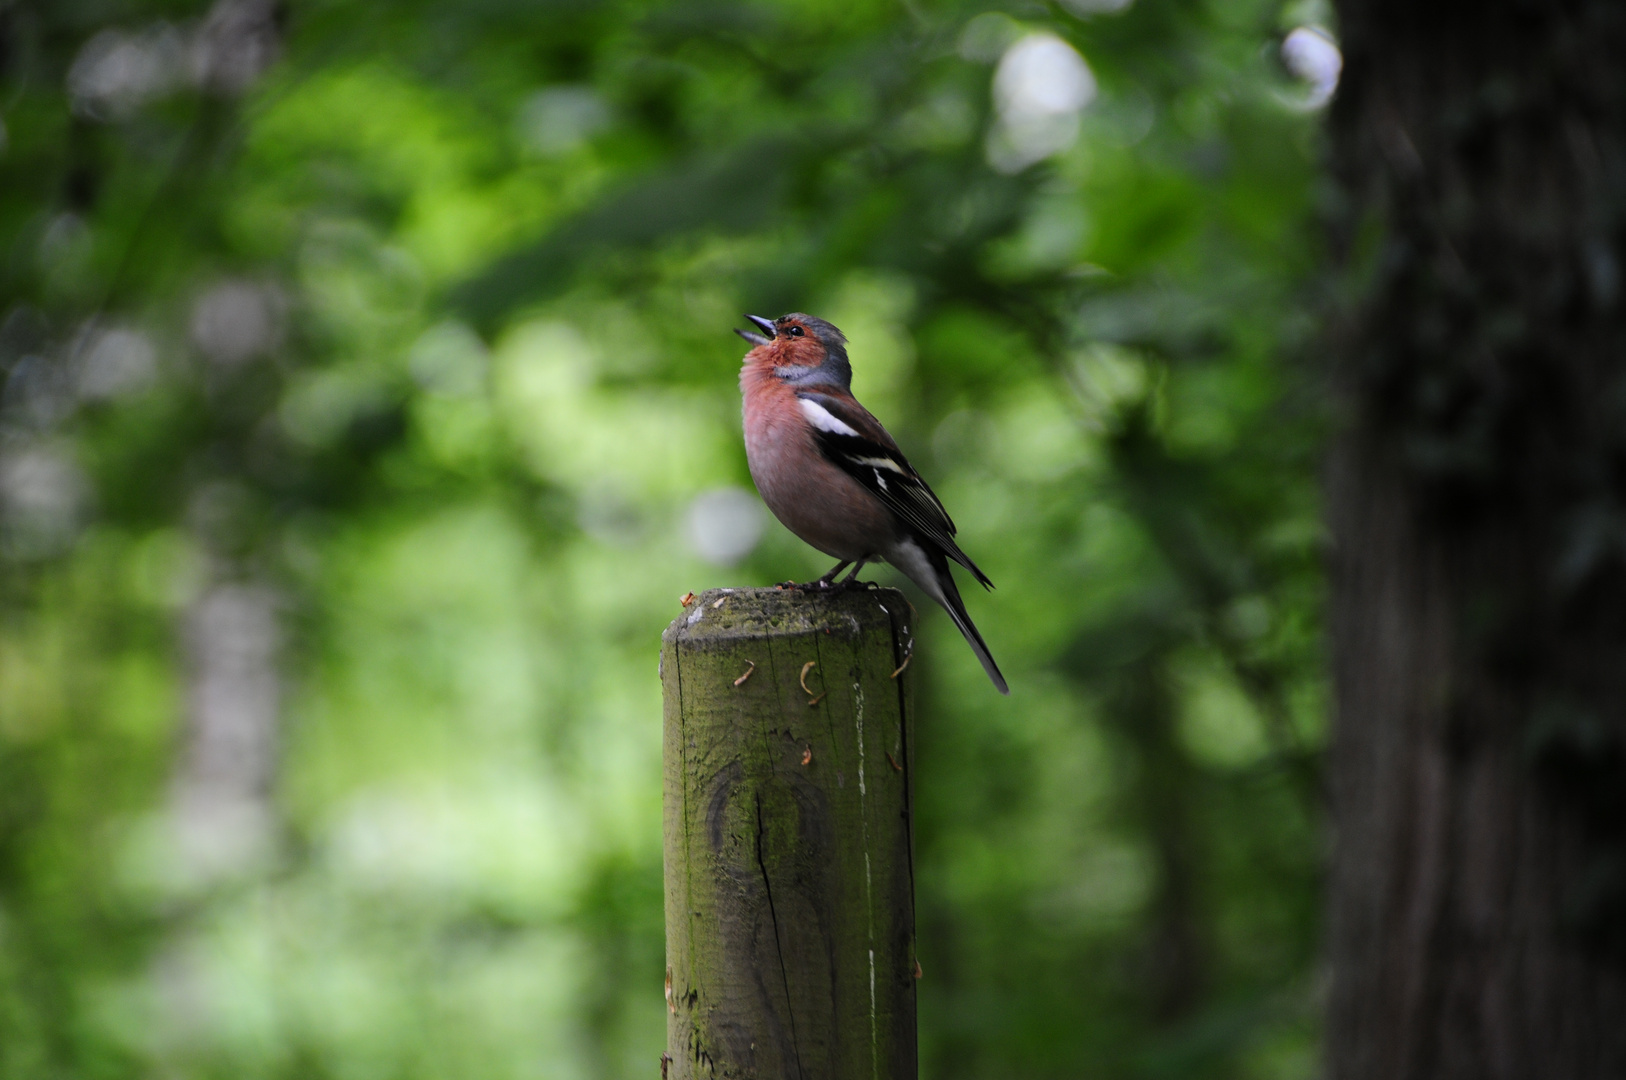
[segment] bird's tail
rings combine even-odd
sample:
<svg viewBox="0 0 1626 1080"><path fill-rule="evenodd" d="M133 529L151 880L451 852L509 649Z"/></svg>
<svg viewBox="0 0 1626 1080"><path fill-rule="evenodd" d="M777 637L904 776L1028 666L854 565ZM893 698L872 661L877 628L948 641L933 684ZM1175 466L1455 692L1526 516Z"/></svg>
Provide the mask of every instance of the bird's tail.
<svg viewBox="0 0 1626 1080"><path fill-rule="evenodd" d="M906 539L887 558L945 609L972 649L992 682L1001 694L1009 695L1008 685L967 612L949 567L947 558L941 553Z"/></svg>

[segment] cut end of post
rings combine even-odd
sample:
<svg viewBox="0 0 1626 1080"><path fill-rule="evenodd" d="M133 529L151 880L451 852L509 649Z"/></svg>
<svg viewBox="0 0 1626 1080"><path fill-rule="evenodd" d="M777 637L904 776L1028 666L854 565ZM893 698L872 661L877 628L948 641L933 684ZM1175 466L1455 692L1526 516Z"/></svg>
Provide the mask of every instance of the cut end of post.
<svg viewBox="0 0 1626 1080"><path fill-rule="evenodd" d="M866 624L890 623L904 646L888 673L904 665L912 650L913 610L902 593L891 588L807 590L776 588L721 588L685 594L681 612L663 633L663 642L670 643L680 638L705 639L806 632L858 634Z"/></svg>

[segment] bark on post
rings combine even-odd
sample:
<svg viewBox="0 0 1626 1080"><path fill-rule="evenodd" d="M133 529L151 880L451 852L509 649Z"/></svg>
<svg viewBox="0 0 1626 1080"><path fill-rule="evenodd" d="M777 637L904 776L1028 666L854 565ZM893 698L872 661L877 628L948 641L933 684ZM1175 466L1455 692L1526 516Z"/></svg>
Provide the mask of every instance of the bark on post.
<svg viewBox="0 0 1626 1080"><path fill-rule="evenodd" d="M669 1079L742 1077L782 1080L913 1080L916 1074L915 956L912 881L909 668L913 612L901 593L891 590L812 594L766 589L710 590L694 600L663 634L665 862Z"/></svg>

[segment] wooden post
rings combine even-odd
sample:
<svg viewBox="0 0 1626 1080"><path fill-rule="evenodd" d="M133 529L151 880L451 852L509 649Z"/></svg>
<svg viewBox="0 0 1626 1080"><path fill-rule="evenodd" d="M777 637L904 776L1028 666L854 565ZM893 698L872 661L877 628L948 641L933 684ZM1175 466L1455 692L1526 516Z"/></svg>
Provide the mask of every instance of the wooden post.
<svg viewBox="0 0 1626 1080"><path fill-rule="evenodd" d="M668 1048L661 1067L668 1080L727 1077L777 1080L914 1080L917 1070L909 709L912 610L901 593L887 589L822 593L740 588L708 591L693 600L663 635L665 897L666 901Z"/></svg>

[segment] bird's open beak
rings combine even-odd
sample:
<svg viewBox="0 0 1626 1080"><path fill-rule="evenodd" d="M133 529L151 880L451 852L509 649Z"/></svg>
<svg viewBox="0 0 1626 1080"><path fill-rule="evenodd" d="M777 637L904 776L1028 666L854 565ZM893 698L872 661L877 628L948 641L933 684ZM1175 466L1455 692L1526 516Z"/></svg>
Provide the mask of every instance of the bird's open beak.
<svg viewBox="0 0 1626 1080"><path fill-rule="evenodd" d="M774 323L770 320L759 316L745 315L744 317L762 330L766 336L760 335L750 331L736 329L735 332L741 337L754 345L767 345L777 334Z"/></svg>

